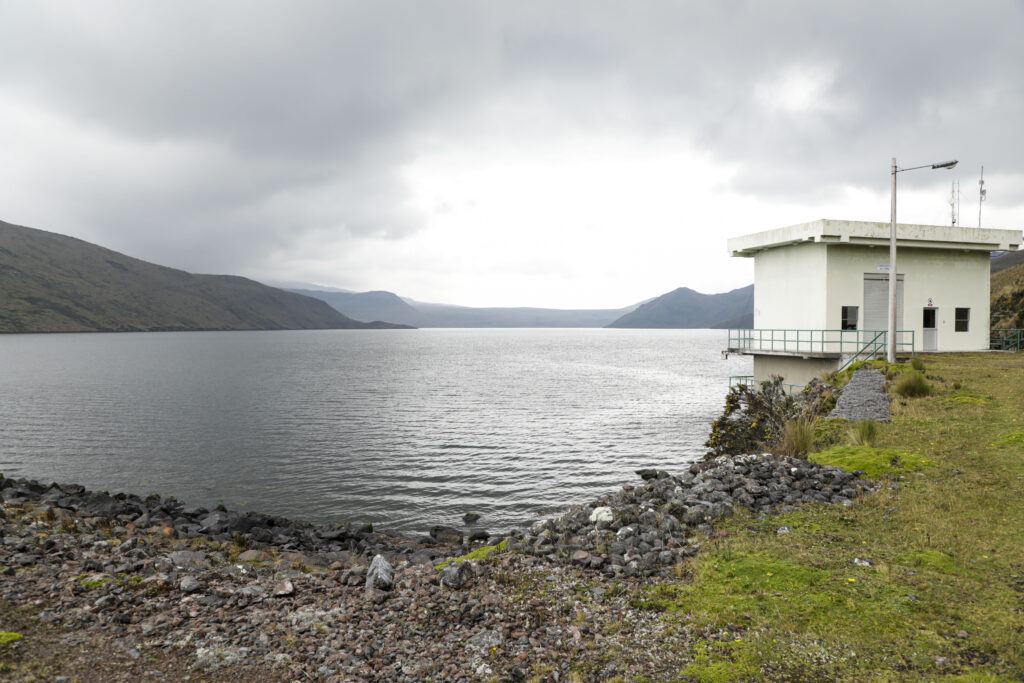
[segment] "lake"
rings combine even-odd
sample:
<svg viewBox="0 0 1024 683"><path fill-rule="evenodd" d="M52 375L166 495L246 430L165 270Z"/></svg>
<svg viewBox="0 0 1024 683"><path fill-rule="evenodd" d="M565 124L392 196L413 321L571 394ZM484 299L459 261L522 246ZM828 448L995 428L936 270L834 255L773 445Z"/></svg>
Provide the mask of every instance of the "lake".
<svg viewBox="0 0 1024 683"><path fill-rule="evenodd" d="M499 532L557 508L580 503L638 480L633 471L646 466L678 471L703 454L710 421L722 411L729 375L751 374L748 357L721 359L725 330L502 329L425 329L28 335L0 335L0 472L9 476L82 484L97 490L174 495L191 504L237 507L321 522L368 521L385 530L422 531L434 524L460 525L464 512L480 513L482 527Z"/></svg>

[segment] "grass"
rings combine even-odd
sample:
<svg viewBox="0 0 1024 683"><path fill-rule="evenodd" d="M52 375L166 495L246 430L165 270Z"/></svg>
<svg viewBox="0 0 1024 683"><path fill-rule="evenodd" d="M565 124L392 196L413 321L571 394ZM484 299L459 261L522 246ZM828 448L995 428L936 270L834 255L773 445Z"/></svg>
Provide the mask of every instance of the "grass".
<svg viewBox="0 0 1024 683"><path fill-rule="evenodd" d="M692 565L693 579L650 588L635 600L636 607L661 611L665 623L704 635L688 653L690 663L679 676L698 681L786 680L913 680L1006 681L1024 679L1024 507L1018 502L1024 482L1024 418L1020 410L1020 387L1024 385L1024 354L951 354L927 356L934 391L927 397L893 400L893 422L878 427L877 447L835 447L810 455L811 460L855 468L889 483L851 507L812 506L784 515L760 517L742 513L720 525L725 534L708 540ZM959 396L984 400L961 403L946 400ZM782 536L774 533L783 524L793 531Z"/></svg>
<svg viewBox="0 0 1024 683"><path fill-rule="evenodd" d="M894 381L892 387L893 392L902 397L909 398L923 397L929 395L932 391L932 387L925 378L923 373L915 370L901 373Z"/></svg>
<svg viewBox="0 0 1024 683"><path fill-rule="evenodd" d="M17 641L23 639L24 636L18 633L10 632L0 632L0 648L5 647L12 643Z"/></svg>
<svg viewBox="0 0 1024 683"><path fill-rule="evenodd" d="M500 553L505 552L507 545L507 538L498 544L480 547L462 556L454 558L450 558L436 565L435 569L439 571L451 563L457 563L469 560L479 562L484 560L494 553Z"/></svg>
<svg viewBox="0 0 1024 683"><path fill-rule="evenodd" d="M859 446L874 446L878 437L878 424L872 420L863 420L855 423L849 434L852 445Z"/></svg>
<svg viewBox="0 0 1024 683"><path fill-rule="evenodd" d="M815 442L815 429L812 422L804 419L797 419L785 422L781 441L777 447L778 454L800 458L804 458L813 447Z"/></svg>
<svg viewBox="0 0 1024 683"><path fill-rule="evenodd" d="M877 479L887 476L893 476L910 471L917 471L936 463L910 451L892 448L880 448L865 446L837 446L809 456L809 460L824 465L832 465L840 467L850 472L857 470L864 472L868 478Z"/></svg>

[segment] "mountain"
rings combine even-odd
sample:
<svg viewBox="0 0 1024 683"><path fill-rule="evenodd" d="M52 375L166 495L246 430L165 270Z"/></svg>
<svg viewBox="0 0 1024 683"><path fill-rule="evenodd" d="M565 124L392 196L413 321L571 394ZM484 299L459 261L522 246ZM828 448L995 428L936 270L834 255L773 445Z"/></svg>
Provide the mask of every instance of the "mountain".
<svg viewBox="0 0 1024 683"><path fill-rule="evenodd" d="M1013 252L1006 252L990 260L991 273L995 274L1003 270L1019 265L1024 264L1024 250Z"/></svg>
<svg viewBox="0 0 1024 683"><path fill-rule="evenodd" d="M1024 261L1023 263L995 272L991 278L990 310L991 314L991 325L993 329L1007 328L1020 329L1024 328ZM1024 254L1024 251L1010 253L1006 255Z"/></svg>
<svg viewBox="0 0 1024 683"><path fill-rule="evenodd" d="M748 328L753 326L753 284L742 288L719 294L705 294L683 287L662 295L642 305L611 323L607 327L622 328L718 328L737 327Z"/></svg>
<svg viewBox="0 0 1024 683"><path fill-rule="evenodd" d="M542 327L567 328L603 327L623 314L627 309L552 309L528 307L504 307L482 308L467 307L439 304L420 304L416 306L424 315L422 327Z"/></svg>
<svg viewBox="0 0 1024 683"><path fill-rule="evenodd" d="M320 300L277 289L241 277L221 275L197 275L139 260L78 239L0 221L0 332L68 332L101 331L326 329L395 327L385 323L362 323L344 316Z"/></svg>
<svg viewBox="0 0 1024 683"><path fill-rule="evenodd" d="M409 325L422 326L422 313L392 293L384 291L353 292L328 291L312 289L289 289L289 291L320 299L338 311L349 317L361 320L385 320L389 322Z"/></svg>
<svg viewBox="0 0 1024 683"><path fill-rule="evenodd" d="M617 309L554 309L523 307L503 307L481 308L419 302L402 298L390 292L378 291L355 293L300 289L292 291L321 299L347 316L365 319L378 319L424 327L603 327L636 307Z"/></svg>

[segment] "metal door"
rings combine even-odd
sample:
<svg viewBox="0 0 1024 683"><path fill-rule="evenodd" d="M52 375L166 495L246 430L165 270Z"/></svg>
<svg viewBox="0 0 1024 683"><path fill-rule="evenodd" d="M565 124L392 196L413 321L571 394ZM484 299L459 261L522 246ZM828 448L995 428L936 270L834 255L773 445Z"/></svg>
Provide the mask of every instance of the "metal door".
<svg viewBox="0 0 1024 683"><path fill-rule="evenodd" d="M862 330L888 330L888 273L865 273L863 297L864 301L864 312ZM897 329L903 329L903 303L904 275L897 275Z"/></svg>
<svg viewBox="0 0 1024 683"><path fill-rule="evenodd" d="M937 309L933 307L923 309L923 329L922 350L926 352L931 351L937 351Z"/></svg>

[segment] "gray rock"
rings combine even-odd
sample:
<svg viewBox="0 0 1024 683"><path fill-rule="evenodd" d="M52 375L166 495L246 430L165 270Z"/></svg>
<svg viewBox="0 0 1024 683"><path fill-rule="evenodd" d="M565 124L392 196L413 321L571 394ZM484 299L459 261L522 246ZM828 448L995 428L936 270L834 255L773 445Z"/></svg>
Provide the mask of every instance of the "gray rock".
<svg viewBox="0 0 1024 683"><path fill-rule="evenodd" d="M437 542L461 545L463 540L463 535L461 531L452 527L442 526L436 526L430 529L430 537Z"/></svg>
<svg viewBox="0 0 1024 683"><path fill-rule="evenodd" d="M440 577L440 584L456 590L463 588L470 581L474 578L475 574L471 561L464 561L462 562L451 562L441 570Z"/></svg>
<svg viewBox="0 0 1024 683"><path fill-rule="evenodd" d="M489 629L485 629L471 637L466 641L466 647L482 655L488 655L492 649L500 646L504 643L505 639L501 631Z"/></svg>
<svg viewBox="0 0 1024 683"><path fill-rule="evenodd" d="M210 568L210 563L208 558L205 553L198 551L179 550L170 553L167 557L177 568Z"/></svg>
<svg viewBox="0 0 1024 683"><path fill-rule="evenodd" d="M383 556L378 554L373 559L367 572L365 584L366 588L372 588L380 590L391 590L393 586L394 574L394 568Z"/></svg>
<svg viewBox="0 0 1024 683"><path fill-rule="evenodd" d="M179 589L186 594L190 594L199 590L201 586L199 581L194 577L190 575L186 575L181 580L179 584Z"/></svg>
<svg viewBox="0 0 1024 683"><path fill-rule="evenodd" d="M424 549L413 552L409 557L408 562L412 565L431 564L435 557L434 553L425 549Z"/></svg>

